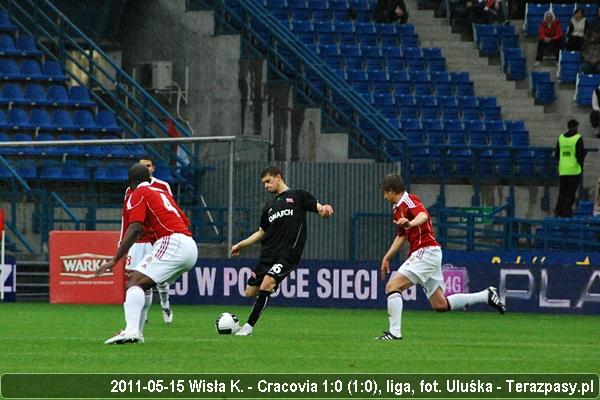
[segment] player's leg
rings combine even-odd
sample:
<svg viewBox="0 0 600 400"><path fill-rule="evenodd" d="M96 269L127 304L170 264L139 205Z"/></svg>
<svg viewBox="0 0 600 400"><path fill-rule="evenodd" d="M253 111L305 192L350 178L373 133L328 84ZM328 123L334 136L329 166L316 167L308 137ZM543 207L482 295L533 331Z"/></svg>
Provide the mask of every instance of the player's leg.
<svg viewBox="0 0 600 400"><path fill-rule="evenodd" d="M402 338L401 327L401 323L403 307L403 301L401 293L415 284L408 277L399 272L394 272L386 285L387 305L389 324L389 330L384 332L383 334L375 338L378 340L398 340Z"/></svg>
<svg viewBox="0 0 600 400"><path fill-rule="evenodd" d="M126 296L124 304L124 309L126 325L125 329L113 337L105 341L105 344L113 344L136 343L140 340L140 322L142 315L142 310L145 304L145 291L151 290L155 283L151 278L136 270L132 272L131 277L127 285Z"/></svg>
<svg viewBox="0 0 600 400"><path fill-rule="evenodd" d="M165 282L161 284L157 284L157 291L158 291L163 315L163 319L165 323L171 323L173 319L173 313L170 305L169 298L169 284Z"/></svg>
<svg viewBox="0 0 600 400"><path fill-rule="evenodd" d="M127 256L125 268L125 274L128 282L129 281L132 273L137 267L143 263L147 256L151 256L152 250L152 245L149 243L139 242L132 245ZM152 290L145 291L145 302L143 310L142 308L142 313L140 325L140 341L144 342L143 331L144 324L148 322L147 318L149 310L151 306L153 297Z"/></svg>
<svg viewBox="0 0 600 400"><path fill-rule="evenodd" d="M448 305L447 311L465 310L470 306L476 304L481 304L485 303L499 312L499 313L504 314L506 310L505 305L502 303L495 287L489 287L481 291L474 293L462 293L450 295L447 299ZM438 310L442 312L447 310Z"/></svg>
<svg viewBox="0 0 600 400"><path fill-rule="evenodd" d="M271 295L276 289L280 282L295 269L296 265L291 263L286 260L280 260L280 261L269 266L267 273L263 275L258 288L258 293L247 322L236 334L239 336L250 336L253 332L253 328L258 321L261 315L267 306Z"/></svg>

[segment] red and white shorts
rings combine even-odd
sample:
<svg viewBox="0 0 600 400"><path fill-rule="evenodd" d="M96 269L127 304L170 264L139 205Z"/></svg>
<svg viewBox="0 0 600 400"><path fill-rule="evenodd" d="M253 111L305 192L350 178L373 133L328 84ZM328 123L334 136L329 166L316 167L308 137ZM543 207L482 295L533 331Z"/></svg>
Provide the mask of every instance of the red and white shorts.
<svg viewBox="0 0 600 400"><path fill-rule="evenodd" d="M131 271L135 270L136 266L141 263L144 258L144 256L151 252L152 248L152 244L148 242L143 243L139 243L135 242L131 247L128 252L125 267L126 271Z"/></svg>
<svg viewBox="0 0 600 400"><path fill-rule="evenodd" d="M442 263L442 252L440 246L431 246L419 249L412 253L399 268L398 272L410 280L413 284L417 284L422 286L429 299L438 287L445 291L445 285L441 267Z"/></svg>
<svg viewBox="0 0 600 400"><path fill-rule="evenodd" d="M150 251L144 255L142 260L133 268L149 277L157 284L167 283L172 284L179 276L193 268L196 263L198 254L197 245L192 237L180 233L176 233L161 238L155 242Z"/></svg>

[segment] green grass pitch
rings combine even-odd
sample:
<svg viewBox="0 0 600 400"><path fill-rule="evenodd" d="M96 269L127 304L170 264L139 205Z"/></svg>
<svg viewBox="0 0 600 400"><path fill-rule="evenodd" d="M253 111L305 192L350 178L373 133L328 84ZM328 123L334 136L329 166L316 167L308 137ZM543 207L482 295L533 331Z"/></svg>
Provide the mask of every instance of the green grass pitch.
<svg viewBox="0 0 600 400"><path fill-rule="evenodd" d="M249 372L389 372L600 372L600 316L553 315L467 312L445 313L406 311L403 316L403 342L379 342L372 339L387 327L386 310L347 310L268 307L251 337L219 336L213 326L217 315L225 311L233 312L244 321L251 308L235 306L174 306L174 321L172 325L163 324L159 305L153 305L145 332L146 344L107 346L102 343L123 325L122 306L23 304L0 303L0 372Z"/></svg>

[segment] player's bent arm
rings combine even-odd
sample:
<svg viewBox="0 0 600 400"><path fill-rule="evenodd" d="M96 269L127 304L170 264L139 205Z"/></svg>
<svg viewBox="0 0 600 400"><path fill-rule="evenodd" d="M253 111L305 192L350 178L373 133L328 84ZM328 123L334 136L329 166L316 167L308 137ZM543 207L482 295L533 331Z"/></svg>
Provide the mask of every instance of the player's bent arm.
<svg viewBox="0 0 600 400"><path fill-rule="evenodd" d="M326 218L327 218L334 214L332 206L327 204L323 205L319 203L317 203L317 211L320 216Z"/></svg>
<svg viewBox="0 0 600 400"><path fill-rule="evenodd" d="M429 220L429 216L424 212L420 212L416 217L409 221L409 227L414 227L419 226L425 223Z"/></svg>
<svg viewBox="0 0 600 400"><path fill-rule="evenodd" d="M116 255L112 259L105 263L100 267L96 273L96 277L102 275L103 273L112 269L112 267L118 263L120 259L127 255L128 251L135 242L135 241L139 239L143 233L143 225L139 222L132 222L128 227L123 239L117 250Z"/></svg>
<svg viewBox="0 0 600 400"><path fill-rule="evenodd" d="M247 238L243 240L232 246L231 253L233 255L238 255L241 249L247 247L251 246L258 242L262 240L265 234L264 230L260 226L259 229Z"/></svg>

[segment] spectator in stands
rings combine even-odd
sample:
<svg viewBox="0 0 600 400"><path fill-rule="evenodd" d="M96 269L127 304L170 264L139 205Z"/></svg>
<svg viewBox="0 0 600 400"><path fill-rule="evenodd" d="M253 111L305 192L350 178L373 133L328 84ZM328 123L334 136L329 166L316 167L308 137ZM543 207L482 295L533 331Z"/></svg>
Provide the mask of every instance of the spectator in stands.
<svg viewBox="0 0 600 400"><path fill-rule="evenodd" d="M597 6L596 13L595 13L593 18L590 18L589 25L590 23L589 30L590 31L596 31L596 32L600 31L600 5Z"/></svg>
<svg viewBox="0 0 600 400"><path fill-rule="evenodd" d="M597 87L594 91L592 95L592 110L590 114L590 123L593 128L598 128L600 125L600 87ZM600 131L596 135L597 138L600 138Z"/></svg>
<svg viewBox="0 0 600 400"><path fill-rule="evenodd" d="M483 13L482 17L485 24L489 24L500 23L504 21L504 15L502 5L502 0L486 0L482 3L484 3Z"/></svg>
<svg viewBox="0 0 600 400"><path fill-rule="evenodd" d="M582 50L582 72L586 74L600 74L600 30L595 30L591 25L589 29L590 33L586 36Z"/></svg>
<svg viewBox="0 0 600 400"><path fill-rule="evenodd" d="M406 7L404 0L378 0L376 6L375 5L374 18L375 22L380 23L398 23L403 24L407 23L409 14Z"/></svg>
<svg viewBox="0 0 600 400"><path fill-rule="evenodd" d="M543 60L544 53L547 48L552 48L555 61L558 62L560 50L563 48L564 37L562 27L560 23L552 11L548 11L544 14L544 18L540 25L538 37L539 38L538 42L535 66L539 66Z"/></svg>
<svg viewBox="0 0 600 400"><path fill-rule="evenodd" d="M568 131L560 135L556 144L555 153L556 159L558 163L559 183L559 192L555 210L556 217L572 217L573 212L572 208L575 201L575 197L582 173L585 154L585 150L582 137L578 132L579 122L573 119L568 121Z"/></svg>
<svg viewBox="0 0 600 400"><path fill-rule="evenodd" d="M581 51L584 43L584 39L588 25L585 15L584 10L578 7L574 12L569 24L566 43L565 47L567 51Z"/></svg>

